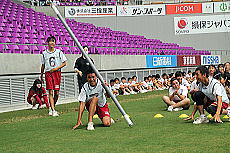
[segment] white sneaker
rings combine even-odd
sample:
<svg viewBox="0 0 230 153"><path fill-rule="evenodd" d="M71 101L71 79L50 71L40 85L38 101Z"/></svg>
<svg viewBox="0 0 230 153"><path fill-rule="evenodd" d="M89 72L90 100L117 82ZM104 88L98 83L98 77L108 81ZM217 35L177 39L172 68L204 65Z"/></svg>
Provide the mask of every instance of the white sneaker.
<svg viewBox="0 0 230 153"><path fill-rule="evenodd" d="M112 117L111 119L111 124L114 124L115 122Z"/></svg>
<svg viewBox="0 0 230 153"><path fill-rule="evenodd" d="M181 107L177 108L174 108L173 111L180 111L184 109Z"/></svg>
<svg viewBox="0 0 230 153"><path fill-rule="evenodd" d="M130 93L126 92L122 95L130 95Z"/></svg>
<svg viewBox="0 0 230 153"><path fill-rule="evenodd" d="M31 109L33 110L37 109L36 104L34 107L33 105Z"/></svg>
<svg viewBox="0 0 230 153"><path fill-rule="evenodd" d="M142 90L140 90L140 93L146 93Z"/></svg>
<svg viewBox="0 0 230 153"><path fill-rule="evenodd" d="M169 106L167 110L167 111L172 112L173 110L173 106Z"/></svg>
<svg viewBox="0 0 230 153"><path fill-rule="evenodd" d="M136 92L132 91L131 90L131 94L138 94Z"/></svg>
<svg viewBox="0 0 230 153"><path fill-rule="evenodd" d="M195 124L199 124L208 123L209 121L207 117L199 117L192 123Z"/></svg>
<svg viewBox="0 0 230 153"><path fill-rule="evenodd" d="M60 116L59 115L57 111L53 111L52 114L52 116L56 117Z"/></svg>
<svg viewBox="0 0 230 153"><path fill-rule="evenodd" d="M95 130L93 125L95 124L93 122L89 122L87 128L87 130Z"/></svg>
<svg viewBox="0 0 230 153"><path fill-rule="evenodd" d="M49 116L50 116L54 115L53 114L52 110L53 109L49 108L49 114L48 112Z"/></svg>

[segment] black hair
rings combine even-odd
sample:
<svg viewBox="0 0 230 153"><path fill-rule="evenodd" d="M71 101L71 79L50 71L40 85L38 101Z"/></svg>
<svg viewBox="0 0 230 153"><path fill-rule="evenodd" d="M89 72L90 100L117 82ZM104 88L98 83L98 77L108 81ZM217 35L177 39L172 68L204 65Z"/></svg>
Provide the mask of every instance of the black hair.
<svg viewBox="0 0 230 153"><path fill-rule="evenodd" d="M125 77L121 77L121 80L126 80L126 78Z"/></svg>
<svg viewBox="0 0 230 153"><path fill-rule="evenodd" d="M181 72L182 76L186 76L186 72Z"/></svg>
<svg viewBox="0 0 230 153"><path fill-rule="evenodd" d="M149 74L148 79L149 77L152 78L151 74L150 76Z"/></svg>
<svg viewBox="0 0 230 153"><path fill-rule="evenodd" d="M86 47L88 48L88 46L84 46L83 45L83 49Z"/></svg>
<svg viewBox="0 0 230 153"><path fill-rule="evenodd" d="M111 78L110 83L115 82L115 81L116 80L112 79Z"/></svg>
<svg viewBox="0 0 230 153"><path fill-rule="evenodd" d="M86 76L89 74L95 73L96 74L91 67L90 67L86 74Z"/></svg>
<svg viewBox="0 0 230 153"><path fill-rule="evenodd" d="M156 75L152 75L152 77L156 78Z"/></svg>
<svg viewBox="0 0 230 153"><path fill-rule="evenodd" d="M220 64L216 67L219 69L220 67L224 67L224 64Z"/></svg>
<svg viewBox="0 0 230 153"><path fill-rule="evenodd" d="M49 36L51 37L48 37L46 41L47 43L51 41L55 41L56 43L56 38L53 36Z"/></svg>
<svg viewBox="0 0 230 153"><path fill-rule="evenodd" d="M136 77L137 79L137 76L134 75L132 78L133 79Z"/></svg>
<svg viewBox="0 0 230 153"><path fill-rule="evenodd" d="M195 76L195 72L193 72L192 74L193 78Z"/></svg>
<svg viewBox="0 0 230 153"><path fill-rule="evenodd" d="M178 81L176 78L172 78L170 81L171 87L173 82L173 81L177 80Z"/></svg>
<svg viewBox="0 0 230 153"><path fill-rule="evenodd" d="M115 78L114 81L118 80L119 82L119 78Z"/></svg>
<svg viewBox="0 0 230 153"><path fill-rule="evenodd" d="M129 77L128 80L129 81L133 79Z"/></svg>
<svg viewBox="0 0 230 153"><path fill-rule="evenodd" d="M156 74L155 78L158 79L160 78L160 75L158 74Z"/></svg>
<svg viewBox="0 0 230 153"><path fill-rule="evenodd" d="M181 71L177 71L175 74L175 78L180 77L182 76L182 72Z"/></svg>
<svg viewBox="0 0 230 153"><path fill-rule="evenodd" d="M212 64L208 66L208 70L210 67L214 67L216 71L216 66Z"/></svg>
<svg viewBox="0 0 230 153"><path fill-rule="evenodd" d="M148 78L148 77L144 77L144 81L149 79Z"/></svg>
<svg viewBox="0 0 230 153"><path fill-rule="evenodd" d="M219 73L215 75L214 78L218 80L220 80L222 78L226 80L227 78L225 74Z"/></svg>
<svg viewBox="0 0 230 153"><path fill-rule="evenodd" d="M168 74L164 73L163 72L162 77L167 76L167 75Z"/></svg>
<svg viewBox="0 0 230 153"><path fill-rule="evenodd" d="M209 72L207 67L205 66L200 66L196 68L195 73L197 71L201 71L199 72L203 75L206 75L206 77L209 77Z"/></svg>
<svg viewBox="0 0 230 153"><path fill-rule="evenodd" d="M37 93L42 94L42 87L41 85L41 88L39 88L38 89L37 84L41 84L42 85L42 82L40 79L36 79L33 84L33 86L29 89L31 90L35 93L39 92Z"/></svg>
<svg viewBox="0 0 230 153"><path fill-rule="evenodd" d="M188 70L188 73L191 73L191 70Z"/></svg>
<svg viewBox="0 0 230 153"><path fill-rule="evenodd" d="M172 77L174 73L169 73L171 74L168 74L170 78Z"/></svg>

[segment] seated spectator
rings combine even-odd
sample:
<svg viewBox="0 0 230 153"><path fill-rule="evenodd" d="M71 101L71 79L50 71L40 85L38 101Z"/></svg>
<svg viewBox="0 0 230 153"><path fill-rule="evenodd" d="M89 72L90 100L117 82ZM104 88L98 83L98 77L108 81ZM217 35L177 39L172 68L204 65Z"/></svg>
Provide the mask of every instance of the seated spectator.
<svg viewBox="0 0 230 153"><path fill-rule="evenodd" d="M187 98L188 93L188 89L185 86L181 85L180 84L176 78L172 78L171 81L171 87L169 89L169 95L167 96L163 96L163 100L168 106L168 111L178 111L184 109L184 110L188 110L190 106L190 100L191 99Z"/></svg>
<svg viewBox="0 0 230 153"><path fill-rule="evenodd" d="M209 65L208 68L209 72L209 76L212 77L214 77L217 73L217 71L215 65Z"/></svg>
<svg viewBox="0 0 230 153"><path fill-rule="evenodd" d="M121 78L120 88L123 88L124 90L124 95L135 94L136 94L126 81L126 78L124 77Z"/></svg>
<svg viewBox="0 0 230 153"><path fill-rule="evenodd" d="M115 80L111 79L110 82L109 88L114 95L117 96L119 95L119 91L115 89L114 84L115 84Z"/></svg>
<svg viewBox="0 0 230 153"><path fill-rule="evenodd" d="M219 64L217 68L218 73L224 74L225 72L224 64Z"/></svg>
<svg viewBox="0 0 230 153"><path fill-rule="evenodd" d="M155 83L157 87L158 91L159 90L165 89L163 87L163 84L161 80L160 81L161 78L159 74L156 74L155 78L156 82L155 80L156 83Z"/></svg>
<svg viewBox="0 0 230 153"><path fill-rule="evenodd" d="M44 103L49 110L49 105L47 96L46 91L44 87L42 87L42 83L41 80L37 79L34 82L32 87L30 88L29 93L27 98L27 102L32 105L32 109L37 109L36 104L39 104L38 109L41 108Z"/></svg>
<svg viewBox="0 0 230 153"><path fill-rule="evenodd" d="M120 95L122 93L120 89L120 83L119 78L115 78L114 80L115 82L114 87L119 93Z"/></svg>
<svg viewBox="0 0 230 153"><path fill-rule="evenodd" d="M190 90L190 85L187 80L183 78L182 73L183 72L177 71L175 74L175 78L177 79L181 86L182 85L186 87L187 87L188 90Z"/></svg>
<svg viewBox="0 0 230 153"><path fill-rule="evenodd" d="M225 75L227 78L226 82L226 86L230 87L230 63L228 62L227 61L224 65L225 71Z"/></svg>
<svg viewBox="0 0 230 153"><path fill-rule="evenodd" d="M152 76L150 74L148 77L149 82L148 80L148 85L153 89L151 90L156 90L156 88L154 84L153 85Z"/></svg>
<svg viewBox="0 0 230 153"><path fill-rule="evenodd" d="M139 90L138 86L135 82L135 80L134 82L132 78L128 78L128 85L132 88L134 92L140 92L140 88Z"/></svg>
<svg viewBox="0 0 230 153"><path fill-rule="evenodd" d="M215 77L214 78L218 80L223 86L225 88L227 96L228 96L228 99L230 99L230 90L229 86L226 86L226 82L227 78L225 75L220 73L221 74L215 75Z"/></svg>
<svg viewBox="0 0 230 153"><path fill-rule="evenodd" d="M151 86L149 85L149 81L148 77L144 77L144 82L143 80L142 85L144 89L144 90L151 91L153 90Z"/></svg>

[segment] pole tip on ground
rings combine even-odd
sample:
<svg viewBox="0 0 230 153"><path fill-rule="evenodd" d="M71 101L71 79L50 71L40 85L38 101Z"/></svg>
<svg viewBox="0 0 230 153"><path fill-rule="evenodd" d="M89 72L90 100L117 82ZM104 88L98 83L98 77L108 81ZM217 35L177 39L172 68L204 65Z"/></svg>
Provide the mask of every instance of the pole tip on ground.
<svg viewBox="0 0 230 153"><path fill-rule="evenodd" d="M121 118L124 118L124 116L121 116ZM128 114L126 115L129 117L130 117Z"/></svg>
<svg viewBox="0 0 230 153"><path fill-rule="evenodd" d="M153 117L156 118L162 118L165 117L161 114L157 114Z"/></svg>
<svg viewBox="0 0 230 153"><path fill-rule="evenodd" d="M178 117L181 118L187 118L190 117L186 114L182 114Z"/></svg>

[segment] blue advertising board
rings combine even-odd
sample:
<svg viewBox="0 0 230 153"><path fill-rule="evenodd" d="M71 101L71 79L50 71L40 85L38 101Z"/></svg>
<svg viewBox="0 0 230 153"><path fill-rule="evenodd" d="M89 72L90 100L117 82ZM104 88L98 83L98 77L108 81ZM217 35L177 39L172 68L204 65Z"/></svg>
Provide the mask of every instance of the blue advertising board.
<svg viewBox="0 0 230 153"><path fill-rule="evenodd" d="M177 67L177 56L175 55L146 55L146 64L147 68L151 68L164 67Z"/></svg>

